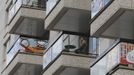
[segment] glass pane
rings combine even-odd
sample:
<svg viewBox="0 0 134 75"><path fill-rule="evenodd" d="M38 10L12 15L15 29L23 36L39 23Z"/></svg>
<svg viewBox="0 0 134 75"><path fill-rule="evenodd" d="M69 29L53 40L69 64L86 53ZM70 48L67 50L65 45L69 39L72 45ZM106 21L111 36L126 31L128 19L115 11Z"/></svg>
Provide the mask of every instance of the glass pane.
<svg viewBox="0 0 134 75"><path fill-rule="evenodd" d="M20 39L18 39L18 40L10 51L7 55L7 64L11 61L18 51L22 48L19 44L20 43Z"/></svg>
<svg viewBox="0 0 134 75"><path fill-rule="evenodd" d="M99 46L98 44L99 55L100 55L106 51L110 46L111 48L111 44L112 45L115 43L116 39L103 38L98 38Z"/></svg>
<svg viewBox="0 0 134 75"><path fill-rule="evenodd" d="M14 6L10 9L9 10L8 14L9 12L8 17L8 22L10 22L10 21L13 17L15 14L15 6Z"/></svg>
<svg viewBox="0 0 134 75"><path fill-rule="evenodd" d="M63 47L62 44L63 44L62 35L58 40L52 47L52 59L54 59L61 53L63 48L61 47Z"/></svg>
<svg viewBox="0 0 134 75"><path fill-rule="evenodd" d="M33 39L33 38L20 37L10 50L10 51L7 55L7 64L11 61L18 51L30 53L41 53L42 54L45 50L48 44L48 41L46 40Z"/></svg>
<svg viewBox="0 0 134 75"><path fill-rule="evenodd" d="M98 40L97 42L97 38L90 38L89 43L90 43L89 46L89 53L94 54L98 54L97 51L98 53L97 49L98 50L97 46Z"/></svg>
<svg viewBox="0 0 134 75"><path fill-rule="evenodd" d="M104 0L104 5L107 5L109 1L110 2L112 0Z"/></svg>
<svg viewBox="0 0 134 75"><path fill-rule="evenodd" d="M23 0L23 5L27 6L34 7L44 8L46 4L45 1L46 0Z"/></svg>
<svg viewBox="0 0 134 75"><path fill-rule="evenodd" d="M99 60L91 69L91 75L106 75L109 71L120 63L120 44L115 47L108 53L103 57L101 57L103 58Z"/></svg>
<svg viewBox="0 0 134 75"><path fill-rule="evenodd" d="M21 0L17 0L16 4L15 5L15 13L17 13L17 12L21 6L22 2Z"/></svg>
<svg viewBox="0 0 134 75"><path fill-rule="evenodd" d="M92 12L91 13L92 17L91 15L92 19L97 13L98 15L98 12L108 4L108 2L112 1L110 0L93 0L91 4L91 8Z"/></svg>
<svg viewBox="0 0 134 75"><path fill-rule="evenodd" d="M107 64L106 63L107 57L105 57L102 59L94 65L91 69L91 75L106 75L106 68Z"/></svg>
<svg viewBox="0 0 134 75"><path fill-rule="evenodd" d="M43 56L43 68L45 68L52 60L52 48L50 48L47 52L48 53L44 53L46 54Z"/></svg>
<svg viewBox="0 0 134 75"><path fill-rule="evenodd" d="M63 42L64 48L63 46L64 50L65 51L66 51L78 53L82 53L86 54L84 53L88 54L89 52L89 47L88 49L89 45L89 38L87 37L75 35L66 35L68 34L64 35L64 40L63 38L64 41Z"/></svg>
<svg viewBox="0 0 134 75"><path fill-rule="evenodd" d="M21 6L22 2L21 0L17 0L17 2L15 4L11 5L11 7L8 12L8 22L10 22L10 21L15 15Z"/></svg>
<svg viewBox="0 0 134 75"><path fill-rule="evenodd" d="M9 9L8 14L8 24L10 21L15 15L23 3L24 6L36 7L39 8L44 8L46 4L45 1L46 0L16 0L18 1L14 2L14 5L13 3Z"/></svg>
<svg viewBox="0 0 134 75"><path fill-rule="evenodd" d="M48 0L46 6L47 7L46 10L46 14L48 14L53 8L59 0Z"/></svg>

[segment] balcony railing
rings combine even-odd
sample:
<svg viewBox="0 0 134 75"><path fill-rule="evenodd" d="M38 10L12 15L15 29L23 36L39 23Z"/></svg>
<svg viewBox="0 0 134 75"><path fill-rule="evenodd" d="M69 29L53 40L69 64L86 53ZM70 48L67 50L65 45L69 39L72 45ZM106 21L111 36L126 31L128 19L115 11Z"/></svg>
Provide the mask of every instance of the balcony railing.
<svg viewBox="0 0 134 75"><path fill-rule="evenodd" d="M7 65L11 62L16 55L17 53L18 55L18 52L28 53L39 54L43 54L43 53L46 49L48 42L47 40L42 40L30 38L22 37L18 38L18 39L11 48L7 54Z"/></svg>
<svg viewBox="0 0 134 75"><path fill-rule="evenodd" d="M112 3L110 2L114 0L93 0L91 6L91 17L93 18L95 16L102 10L110 4L108 3Z"/></svg>
<svg viewBox="0 0 134 75"><path fill-rule="evenodd" d="M134 41L131 40L121 39L119 40L107 51L95 61L91 67L91 75L106 75L115 68L117 67L115 66L122 65L127 65L134 64Z"/></svg>
<svg viewBox="0 0 134 75"><path fill-rule="evenodd" d="M43 63L43 68L46 69L48 65L55 61L56 58L61 55L62 51L71 53L80 54L87 54L85 55L90 54L96 55L95 53L97 52L93 51L90 51L89 48L89 38L84 36L73 35L67 34L61 34L55 42L49 47L45 53L43 58L44 62Z"/></svg>
<svg viewBox="0 0 134 75"><path fill-rule="evenodd" d="M48 65L49 64L61 53L63 45L62 47L63 43L62 45L62 35L53 46L51 46L45 54L43 58L43 68L46 68Z"/></svg>
<svg viewBox="0 0 134 75"><path fill-rule="evenodd" d="M9 7L8 12L8 22L9 24L11 20L16 14L20 8L22 6L23 6L31 8L41 8L45 9L46 5L45 0L17 0L16 2Z"/></svg>
<svg viewBox="0 0 134 75"><path fill-rule="evenodd" d="M48 0L46 3L46 14L48 15L55 6L60 0Z"/></svg>

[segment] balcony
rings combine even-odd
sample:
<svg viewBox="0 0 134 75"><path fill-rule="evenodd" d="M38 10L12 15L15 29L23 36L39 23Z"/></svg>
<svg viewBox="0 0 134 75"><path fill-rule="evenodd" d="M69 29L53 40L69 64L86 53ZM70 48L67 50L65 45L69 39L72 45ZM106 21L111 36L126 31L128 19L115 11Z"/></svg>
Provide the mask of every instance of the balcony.
<svg viewBox="0 0 134 75"><path fill-rule="evenodd" d="M66 72L69 72L66 74L75 75L81 75L82 72L85 75L89 75L89 66L91 62L95 59L97 54L96 55L96 50L92 51L89 51L88 46L89 45L88 42L88 37L80 36L76 35L72 35L63 33L62 35L61 33L61 37L60 35L55 42L48 48L44 55L43 65L44 71L43 75L60 75L64 74L65 75Z"/></svg>
<svg viewBox="0 0 134 75"><path fill-rule="evenodd" d="M134 63L133 55L134 51L134 42L133 40L123 39L119 39L118 41L106 51L97 59L96 60L91 66L91 75L133 75L134 71L133 73L134 67L133 68Z"/></svg>
<svg viewBox="0 0 134 75"><path fill-rule="evenodd" d="M2 75L41 75L42 69L42 67L43 63L42 65L43 59L42 60L43 56L43 52L45 51L48 41L46 40L42 40L30 38L23 37L19 37L17 40L8 52L7 54L6 65L5 69L2 71Z"/></svg>
<svg viewBox="0 0 134 75"><path fill-rule="evenodd" d="M95 20L94 18L94 20L91 24L91 35L93 36L97 36L97 37L101 36L103 37L118 38L123 38L132 39L134 38L133 34L134 30L134 24L133 26L134 21L133 23L134 18L133 15L134 17L133 11L134 13L133 7L134 9L134 1L132 0L124 0L126 1L118 0L112 0L108 3L109 4L105 6L108 8L106 8L101 12L99 13L98 18L97 16ZM103 17L103 21L102 19Z"/></svg>
<svg viewBox="0 0 134 75"><path fill-rule="evenodd" d="M86 1L80 0L48 0L47 3L46 13L47 15L45 19L45 28L49 30L61 30L70 32L81 33L88 33L89 31L89 22L91 18L89 17L91 16L90 13L91 13L90 8L91 6L90 5L91 1L89 0L84 0Z"/></svg>
<svg viewBox="0 0 134 75"><path fill-rule="evenodd" d="M11 34L16 34L25 36L32 37L44 38L46 37L47 39L48 35L48 31L46 31L44 30L44 26L45 10L46 10L45 5L46 5L45 0L17 0L17 1L13 3L10 7L7 8L8 14L8 23L7 28ZM47 36L44 37L44 35L47 35Z"/></svg>

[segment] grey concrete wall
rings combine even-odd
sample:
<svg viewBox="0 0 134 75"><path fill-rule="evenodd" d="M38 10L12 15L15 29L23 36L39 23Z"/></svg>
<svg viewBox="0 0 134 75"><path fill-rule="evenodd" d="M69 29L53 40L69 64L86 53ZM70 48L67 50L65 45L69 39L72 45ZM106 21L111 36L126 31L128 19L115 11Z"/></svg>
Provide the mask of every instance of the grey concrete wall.
<svg viewBox="0 0 134 75"><path fill-rule="evenodd" d="M6 10L8 6L11 1L12 0L0 0L0 18L1 16L0 21L0 43L1 41L0 45L1 49L0 47L0 65L1 69L0 67L0 73L6 65L6 49L10 49L9 48L5 48L4 45L7 41L10 36L11 40L10 42L11 46L12 44L15 39L16 35L12 35L8 34L8 30L7 26L8 22L7 24L8 20L8 16ZM8 47L10 47L9 45Z"/></svg>
<svg viewBox="0 0 134 75"><path fill-rule="evenodd" d="M6 1L8 0L0 0L0 43L1 41L0 46L0 68L1 66L0 71L1 72L4 66L3 66L6 60L4 59L6 59L6 55L4 54L6 54L4 48L3 43L4 45L3 40L6 38L4 37L7 32L6 27L7 15L6 10L5 6L6 8ZM1 75L1 74L0 73L0 75Z"/></svg>

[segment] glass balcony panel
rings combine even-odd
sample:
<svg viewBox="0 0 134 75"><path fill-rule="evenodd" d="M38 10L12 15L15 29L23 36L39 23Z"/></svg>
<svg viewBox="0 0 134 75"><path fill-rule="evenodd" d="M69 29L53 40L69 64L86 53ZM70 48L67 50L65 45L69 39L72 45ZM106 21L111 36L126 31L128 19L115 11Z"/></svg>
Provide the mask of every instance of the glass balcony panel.
<svg viewBox="0 0 134 75"><path fill-rule="evenodd" d="M112 46L116 41L116 39L103 38L98 38L98 52L99 50L98 54L100 55L104 53L110 46L111 48L111 44Z"/></svg>
<svg viewBox="0 0 134 75"><path fill-rule="evenodd" d="M120 63L120 44L117 45L113 48L105 55L100 58L101 59L97 61L91 68L91 75L105 75L116 66Z"/></svg>
<svg viewBox="0 0 134 75"><path fill-rule="evenodd" d="M50 48L45 54L43 57L44 58L43 60L44 64L43 62L43 68L45 68L52 60L52 48Z"/></svg>
<svg viewBox="0 0 134 75"><path fill-rule="evenodd" d="M62 35L60 39L59 37L59 39L52 47L52 58L53 60L61 53L63 48L61 47L63 47L62 44L63 39L62 41Z"/></svg>
<svg viewBox="0 0 134 75"><path fill-rule="evenodd" d="M18 44L20 43L20 39L17 40L17 41L10 51L7 55L7 64L10 63L10 62L14 57L21 48L22 50L22 47Z"/></svg>
<svg viewBox="0 0 134 75"><path fill-rule="evenodd" d="M91 75L106 75L106 68L107 64L106 66L107 57L102 58L104 59L100 59L102 60L97 63L96 64L95 66L91 68Z"/></svg>
<svg viewBox="0 0 134 75"><path fill-rule="evenodd" d="M79 36L74 35L70 35L66 34L64 36L64 42L63 40L64 48L66 51L76 51L74 50L78 49L79 45Z"/></svg>
<svg viewBox="0 0 134 75"><path fill-rule="evenodd" d="M8 22L10 22L10 21L15 14L15 6L13 6L10 10L9 8L8 17Z"/></svg>
<svg viewBox="0 0 134 75"><path fill-rule="evenodd" d="M66 34L65 36L64 34L63 45L64 51L71 52L80 53L84 54L88 54L89 52L89 38L84 36L72 35L70 35Z"/></svg>
<svg viewBox="0 0 134 75"><path fill-rule="evenodd" d="M22 2L21 0L17 0L16 4L14 5L15 7L15 13L13 14L17 13L17 12L21 6Z"/></svg>
<svg viewBox="0 0 134 75"><path fill-rule="evenodd" d="M89 38L89 53L94 54L98 54L98 39L96 38Z"/></svg>
<svg viewBox="0 0 134 75"><path fill-rule="evenodd" d="M105 5L109 4L107 3L111 1L109 0L104 0L104 5Z"/></svg>
<svg viewBox="0 0 134 75"><path fill-rule="evenodd" d="M54 45L50 47L46 53L44 54L43 59L44 63L43 61L43 68L44 68L49 64L61 53L63 49L62 50L63 45L62 47L63 42L62 44L63 39L62 41L62 36L61 36Z"/></svg>
<svg viewBox="0 0 134 75"><path fill-rule="evenodd" d="M35 6L35 8L38 4L38 0L23 0L23 5L30 6Z"/></svg>
<svg viewBox="0 0 134 75"><path fill-rule="evenodd" d="M23 4L23 5L27 6L34 7L44 8L46 3L45 4L45 0L22 0Z"/></svg>
<svg viewBox="0 0 134 75"><path fill-rule="evenodd" d="M112 0L93 0L91 4L91 10L92 10L91 15L92 19L96 14L99 14L97 13L101 11L99 10L101 10Z"/></svg>
<svg viewBox="0 0 134 75"><path fill-rule="evenodd" d="M14 57L18 52L34 53L37 53L42 54L45 50L48 44L48 41L46 40L33 39L33 38L20 37L14 44L11 48L7 54L7 64L9 64L9 63Z"/></svg>
<svg viewBox="0 0 134 75"><path fill-rule="evenodd" d="M30 7L28 6L32 7L41 8L45 8L45 0L17 0L13 5L13 7L12 5L10 9L9 7L8 16L8 24L15 15L23 4L23 6L27 6Z"/></svg>
<svg viewBox="0 0 134 75"><path fill-rule="evenodd" d="M59 0L48 0L46 6L47 7L46 10L46 14L48 14L54 7Z"/></svg>

